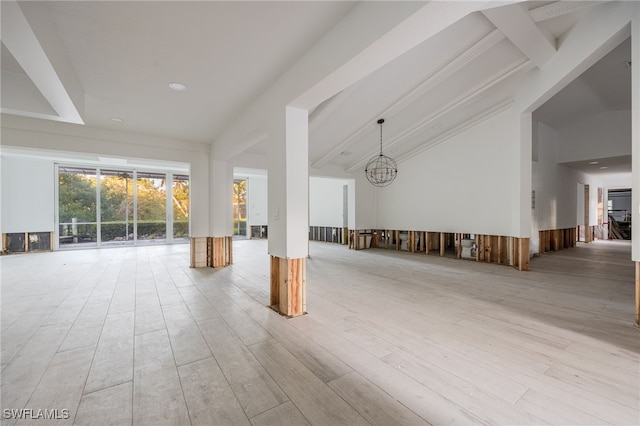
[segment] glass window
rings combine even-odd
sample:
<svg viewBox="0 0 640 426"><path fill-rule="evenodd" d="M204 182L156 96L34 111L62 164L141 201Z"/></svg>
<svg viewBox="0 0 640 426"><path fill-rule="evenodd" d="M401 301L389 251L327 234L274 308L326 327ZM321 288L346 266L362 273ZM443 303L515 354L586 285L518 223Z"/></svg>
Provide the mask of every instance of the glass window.
<svg viewBox="0 0 640 426"><path fill-rule="evenodd" d="M234 180L233 195L234 219L234 235L247 235L246 226L247 221L246 208L246 198L247 180L239 179Z"/></svg>
<svg viewBox="0 0 640 426"><path fill-rule="evenodd" d="M83 246L144 244L148 243L189 242L189 176L180 174L170 175L159 172L145 172L130 170L104 169L78 166L60 166L58 168L58 211L59 247L64 248ZM171 191L167 191L167 177L171 183Z"/></svg>
<svg viewBox="0 0 640 426"><path fill-rule="evenodd" d="M173 175L172 194L173 218L173 236L174 240L188 240L189 236L189 176L185 175Z"/></svg>
<svg viewBox="0 0 640 426"><path fill-rule="evenodd" d="M100 187L101 242L111 245L122 244L133 244L134 240L133 236L134 228L133 199L133 171L105 170L101 170Z"/></svg>
<svg viewBox="0 0 640 426"><path fill-rule="evenodd" d="M96 181L96 169L90 168L66 167L58 167L58 190L59 200L58 211L59 241L60 247L81 246L96 246L98 241L97 232L97 217L96 202L97 198Z"/></svg>
<svg viewBox="0 0 640 426"><path fill-rule="evenodd" d="M166 208L167 204L166 181L166 175L162 173L138 172L137 175L137 243L166 242Z"/></svg>

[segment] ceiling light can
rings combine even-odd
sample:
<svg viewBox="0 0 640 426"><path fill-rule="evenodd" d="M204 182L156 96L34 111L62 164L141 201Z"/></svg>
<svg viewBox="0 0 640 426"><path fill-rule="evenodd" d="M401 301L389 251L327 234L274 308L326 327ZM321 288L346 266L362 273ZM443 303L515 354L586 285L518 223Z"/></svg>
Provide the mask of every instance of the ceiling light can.
<svg viewBox="0 0 640 426"><path fill-rule="evenodd" d="M171 82L168 84L171 89L177 91L182 91L186 90L187 86L185 84L178 82Z"/></svg>

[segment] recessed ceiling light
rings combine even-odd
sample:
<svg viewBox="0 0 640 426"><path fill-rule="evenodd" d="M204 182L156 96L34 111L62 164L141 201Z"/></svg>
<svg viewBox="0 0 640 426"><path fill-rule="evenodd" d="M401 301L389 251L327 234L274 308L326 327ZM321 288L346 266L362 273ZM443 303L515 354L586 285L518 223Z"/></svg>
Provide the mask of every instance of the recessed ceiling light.
<svg viewBox="0 0 640 426"><path fill-rule="evenodd" d="M122 123L124 120L120 118L116 117L111 117L111 120L114 122L118 123Z"/></svg>
<svg viewBox="0 0 640 426"><path fill-rule="evenodd" d="M600 169L603 170L609 168L606 166L601 166Z"/></svg>
<svg viewBox="0 0 640 426"><path fill-rule="evenodd" d="M592 161L587 164L591 165L595 165L600 163L597 161Z"/></svg>
<svg viewBox="0 0 640 426"><path fill-rule="evenodd" d="M172 90L179 91L183 91L187 89L187 87L185 84L178 82L171 82L170 81L169 86Z"/></svg>

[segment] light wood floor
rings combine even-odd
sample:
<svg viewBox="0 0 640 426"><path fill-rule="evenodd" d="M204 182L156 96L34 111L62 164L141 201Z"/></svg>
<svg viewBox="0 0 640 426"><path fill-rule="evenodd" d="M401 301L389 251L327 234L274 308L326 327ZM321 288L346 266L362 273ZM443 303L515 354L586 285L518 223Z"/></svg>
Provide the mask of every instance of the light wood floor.
<svg viewBox="0 0 640 426"><path fill-rule="evenodd" d="M509 267L384 250L355 251L329 243L311 243L311 257L307 262L307 315L287 320L269 309L269 263L266 240L234 241L234 265L223 269L189 269L187 245L108 249L5 256L0 259L2 286L2 425L17 423L6 415L8 409L68 409L69 420L33 420L33 424L198 425L313 425L525 424L636 425L640 423L640 332L633 325L634 275L629 244L599 242L532 259L530 272L519 272Z"/></svg>

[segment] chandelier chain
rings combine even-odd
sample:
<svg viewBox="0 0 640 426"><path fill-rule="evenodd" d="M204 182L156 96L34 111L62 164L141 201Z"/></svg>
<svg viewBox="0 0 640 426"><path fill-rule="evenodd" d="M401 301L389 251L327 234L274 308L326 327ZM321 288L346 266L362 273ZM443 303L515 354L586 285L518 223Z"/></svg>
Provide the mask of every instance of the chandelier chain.
<svg viewBox="0 0 640 426"><path fill-rule="evenodd" d="M382 122L380 125L380 156L384 155L383 154L382 146L383 142L382 129Z"/></svg>

